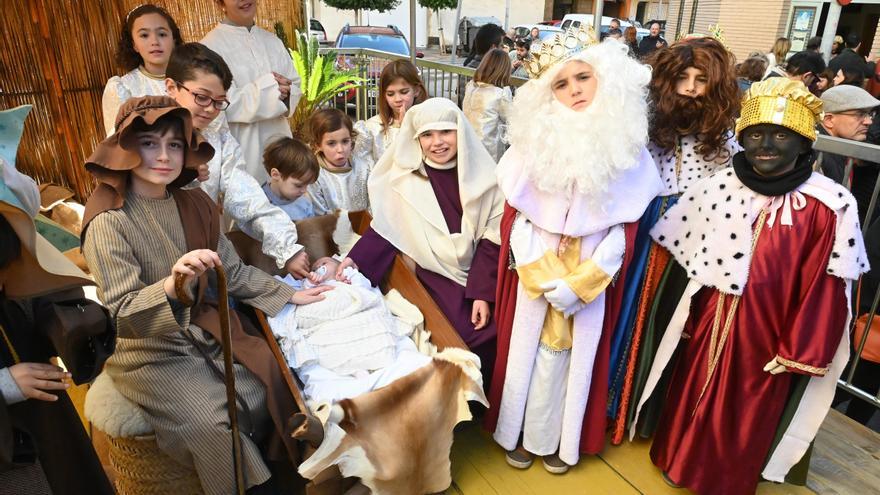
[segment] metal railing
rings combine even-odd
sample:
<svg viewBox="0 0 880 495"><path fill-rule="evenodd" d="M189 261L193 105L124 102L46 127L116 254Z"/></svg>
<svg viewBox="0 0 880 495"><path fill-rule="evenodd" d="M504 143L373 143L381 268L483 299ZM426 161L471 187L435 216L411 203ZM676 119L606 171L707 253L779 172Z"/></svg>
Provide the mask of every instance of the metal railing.
<svg viewBox="0 0 880 495"><path fill-rule="evenodd" d="M338 55L346 59L368 83L349 94L337 96L330 104L340 108L346 108L358 121L369 118L377 113L378 89L378 79L382 69L391 61L410 57L387 52L365 49L335 49ZM417 59L416 64L430 97L444 97L461 104L465 86L473 77L475 69L441 62ZM824 153L831 153L845 156L858 160L880 162L880 146L823 135L819 135L813 147L819 152L818 159L820 164ZM861 361L861 356L870 330L866 330L860 342L852 342L851 359L847 370L838 382L838 386L858 398L880 408L880 390L873 392L864 390L853 384L855 372ZM880 179L875 186L863 227L863 235L870 225L880 192ZM880 289L874 296L869 314L867 329L875 316L880 318ZM511 78L511 86L515 88L525 83L527 79ZM859 309L855 307L855 315L850 331L852 336ZM849 178L852 166L851 161L844 176ZM880 266L873 268L880 270Z"/></svg>
<svg viewBox="0 0 880 495"><path fill-rule="evenodd" d="M861 363L862 359L862 353L867 343L868 337L871 331L871 324L878 315L878 305L880 305L880 289L872 296L868 293L867 297L872 297L872 302L869 312L865 330L860 340L851 342L852 349L851 358L847 369L838 381L838 386L854 396L854 400L864 400L880 409L880 390L874 392L863 389L853 383L856 371ZM818 160L820 165L824 154L828 153L840 155L852 158L847 165L844 176L847 180L845 185L850 188L849 180L854 165L853 160L880 162L880 146L868 143L843 139L830 136L820 135L813 148L820 152ZM875 184L862 227L862 232L864 236L871 226L880 193L880 179ZM855 337L854 331L860 311L860 307L855 307L853 321L849 330L851 337ZM880 266L873 266L871 270L880 270Z"/></svg>
<svg viewBox="0 0 880 495"><path fill-rule="evenodd" d="M352 117L361 120L368 119L377 113L378 82L381 71L390 62L396 60L409 60L409 56L369 49L344 49L331 49L336 52L340 61L344 60L346 64L354 68L358 76L368 80L365 85L346 94L338 95L328 104L337 108L347 108ZM475 69L447 63L421 59L416 59L416 65L429 97L444 97L456 102L460 105L466 85L473 77ZM515 88L525 83L527 79L513 77L510 85Z"/></svg>

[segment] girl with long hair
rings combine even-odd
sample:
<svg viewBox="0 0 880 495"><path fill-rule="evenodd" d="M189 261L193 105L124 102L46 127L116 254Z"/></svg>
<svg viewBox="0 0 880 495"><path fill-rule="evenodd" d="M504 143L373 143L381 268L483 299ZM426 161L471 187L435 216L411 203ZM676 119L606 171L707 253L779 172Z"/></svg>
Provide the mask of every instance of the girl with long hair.
<svg viewBox="0 0 880 495"><path fill-rule="evenodd" d="M339 208L350 211L367 210L370 206L367 190L367 181L374 163L353 155L354 143L359 137L350 118L338 109L326 108L313 113L308 122L308 141L317 156L320 169L317 181L308 186L308 192L313 198L316 214L328 213Z"/></svg>
<svg viewBox="0 0 880 495"><path fill-rule="evenodd" d="M775 42L772 48L766 55L768 61L768 65L764 75L766 76L770 71L779 66L784 66L788 53L791 49L792 44L788 38L780 37Z"/></svg>
<svg viewBox="0 0 880 495"><path fill-rule="evenodd" d="M376 163L390 146L398 132L406 111L427 98L427 91L419 75L417 68L408 60L396 60L386 65L380 73L377 103L378 113L369 119L355 123L354 128L359 137L355 146L354 154L368 159L372 163Z"/></svg>
<svg viewBox="0 0 880 495"><path fill-rule="evenodd" d="M497 163L507 148L506 138L507 116L512 100L512 92L510 86L511 64L509 55L504 50L496 49L487 53L476 72L472 81L467 83L462 109L483 144Z"/></svg>
<svg viewBox="0 0 880 495"><path fill-rule="evenodd" d="M173 49L183 43L178 26L169 13L161 7L151 4L143 4L128 12L124 20L115 58L118 66L124 74L111 77L106 84L102 99L103 119L105 132L108 136L114 132L114 120L121 105L129 98L165 94L165 71Z"/></svg>

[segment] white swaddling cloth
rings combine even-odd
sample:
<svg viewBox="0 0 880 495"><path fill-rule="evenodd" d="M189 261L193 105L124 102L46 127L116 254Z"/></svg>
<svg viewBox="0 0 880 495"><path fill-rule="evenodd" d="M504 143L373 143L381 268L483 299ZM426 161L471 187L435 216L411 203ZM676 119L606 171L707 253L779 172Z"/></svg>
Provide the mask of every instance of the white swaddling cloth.
<svg viewBox="0 0 880 495"><path fill-rule="evenodd" d="M324 293L324 300L302 306L288 305L274 317L268 319L289 366L295 369L303 382L305 395L315 402L332 402L356 396L387 384L429 363L431 358L419 353L410 337L414 325L396 318L388 308L380 291L356 270L345 273L352 283L343 283L333 280L322 283L335 288ZM310 282L297 281L288 275L283 281L296 288L313 286Z"/></svg>

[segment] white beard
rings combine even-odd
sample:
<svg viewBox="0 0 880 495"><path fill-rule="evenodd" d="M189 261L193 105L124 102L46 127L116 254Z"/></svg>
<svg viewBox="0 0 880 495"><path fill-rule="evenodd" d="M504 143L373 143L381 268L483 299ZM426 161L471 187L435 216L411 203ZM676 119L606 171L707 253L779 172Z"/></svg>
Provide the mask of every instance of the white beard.
<svg viewBox="0 0 880 495"><path fill-rule="evenodd" d="M561 103L551 94L550 83L556 71L552 70L537 80L531 81L518 90L510 116L509 141L526 160L524 171L539 189L549 193L583 194L600 202L613 181L620 173L637 165L639 156L647 143L648 121L647 117L646 88L651 73L621 51L618 43L603 43L574 57L593 65L600 80L592 105L577 113Z"/></svg>

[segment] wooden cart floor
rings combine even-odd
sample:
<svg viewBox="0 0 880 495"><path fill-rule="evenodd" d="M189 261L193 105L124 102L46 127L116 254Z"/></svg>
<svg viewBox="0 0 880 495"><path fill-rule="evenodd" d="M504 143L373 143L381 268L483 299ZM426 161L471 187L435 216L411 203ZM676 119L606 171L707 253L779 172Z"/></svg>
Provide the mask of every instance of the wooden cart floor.
<svg viewBox="0 0 880 495"><path fill-rule="evenodd" d="M505 463L503 450L475 422L460 426L456 433L452 456L453 485L446 493L452 495L474 495L493 494L516 495L585 494L598 495L602 494L625 495L633 494L684 495L690 491L670 487L662 480L659 470L651 463L648 453L650 444L645 441L625 444L619 447L608 447L601 455L584 457L579 464L564 475L553 475L546 472L538 460L529 470L515 470ZM758 495L845 494L860 494L876 493L880 484L880 435L832 410L825 421L816 441L807 487L765 482L760 484L757 491Z"/></svg>

